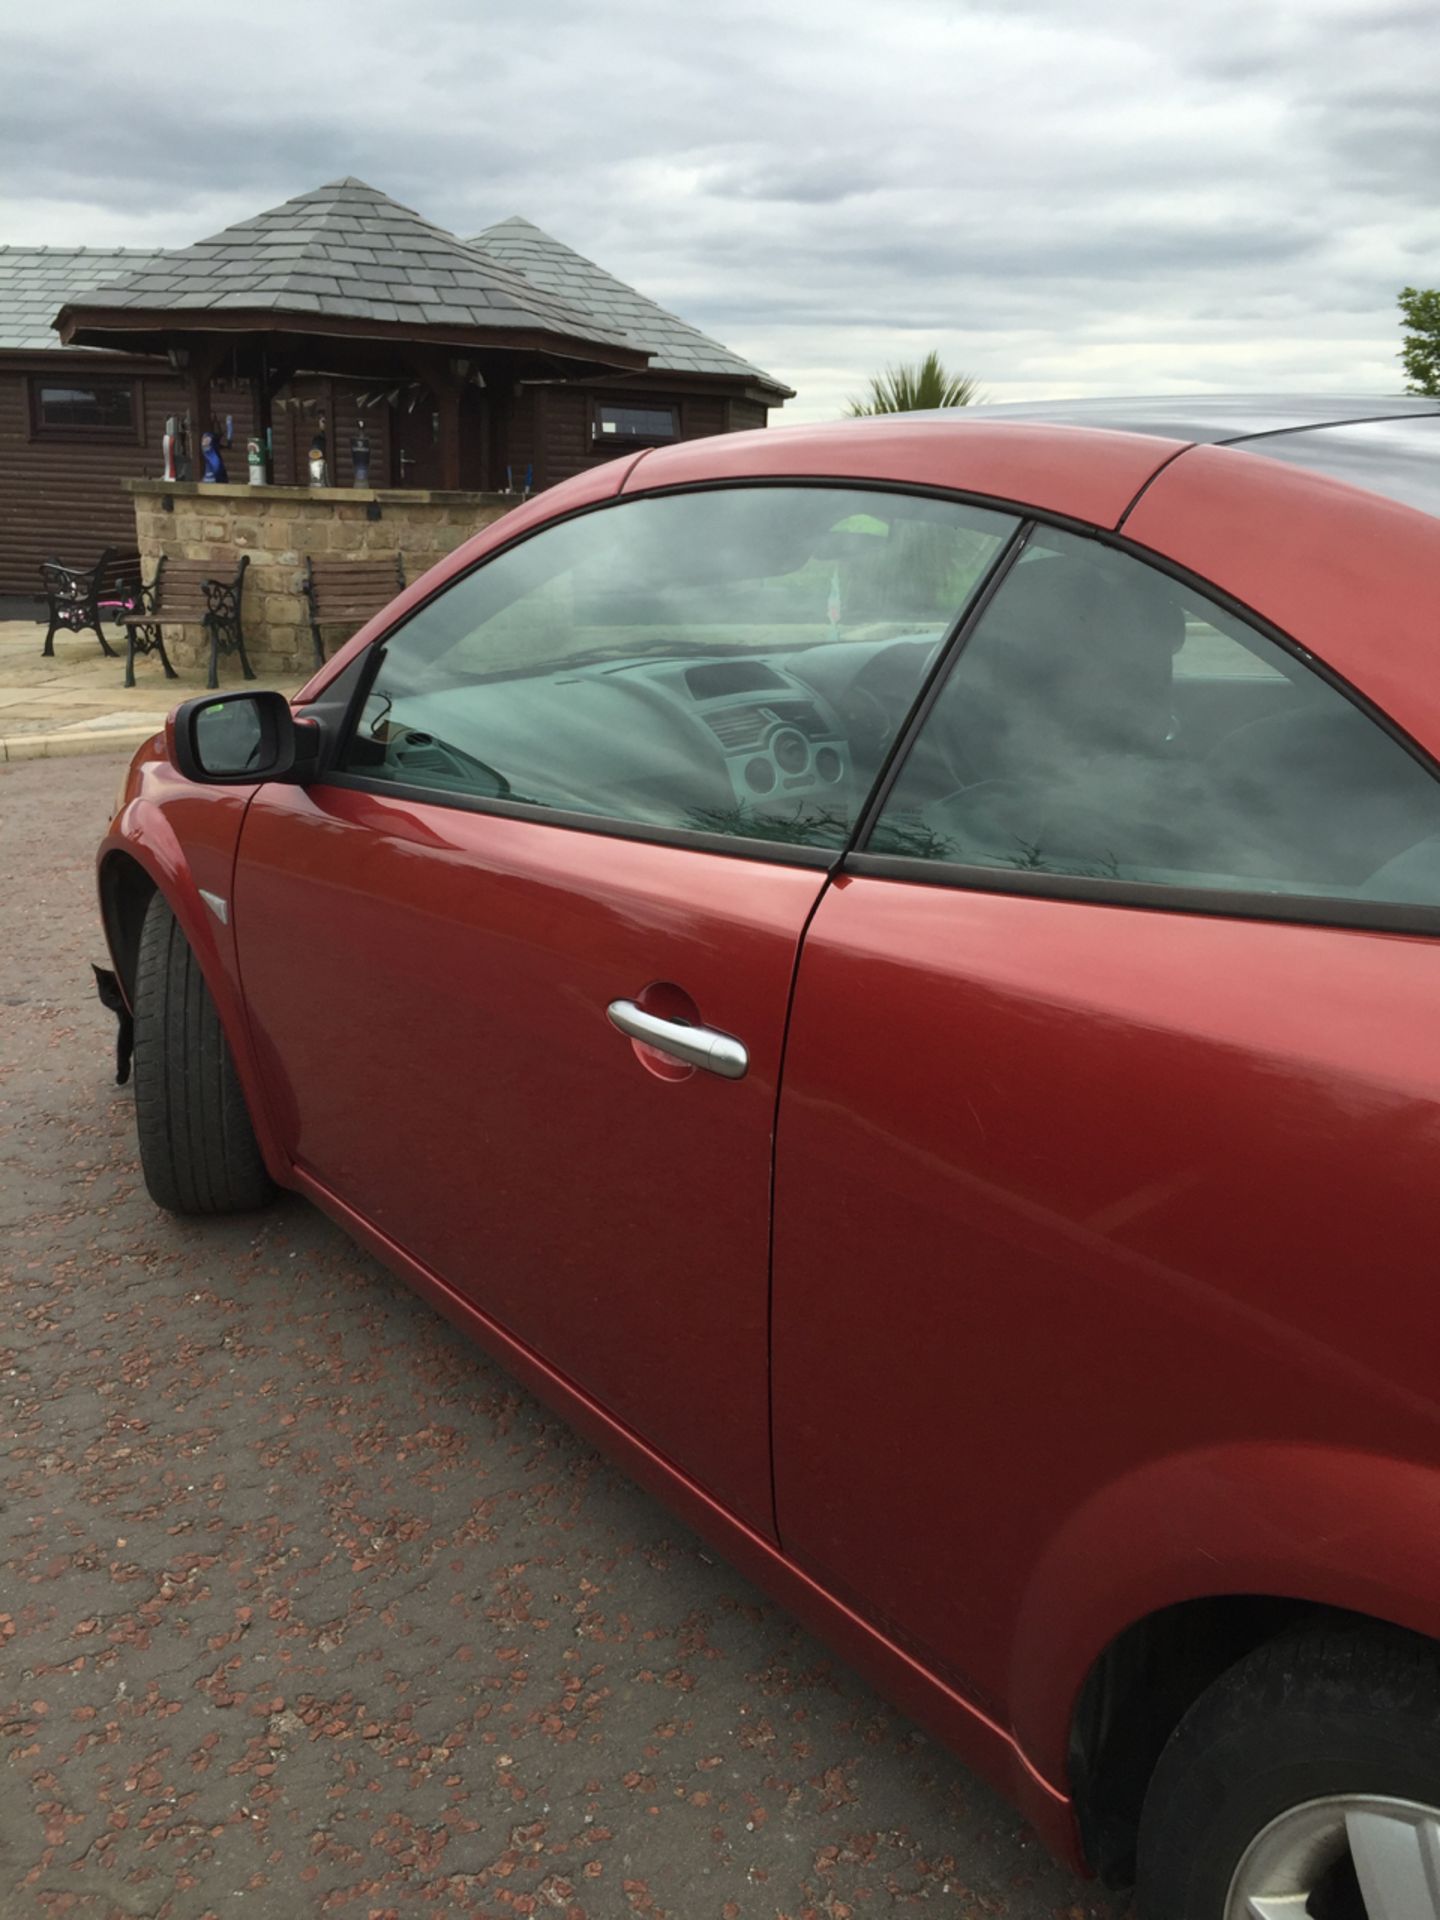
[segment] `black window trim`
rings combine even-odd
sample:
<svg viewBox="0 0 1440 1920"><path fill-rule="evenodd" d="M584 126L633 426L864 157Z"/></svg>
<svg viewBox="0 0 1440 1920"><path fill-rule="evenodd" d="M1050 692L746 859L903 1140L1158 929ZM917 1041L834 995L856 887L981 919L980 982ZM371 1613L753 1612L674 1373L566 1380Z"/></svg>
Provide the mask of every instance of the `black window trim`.
<svg viewBox="0 0 1440 1920"><path fill-rule="evenodd" d="M955 647L1023 547L1030 528L1023 509L975 494L895 482L825 476L763 476L649 489L629 495L620 492L534 526L485 554L471 567L439 584L434 592L368 646L335 734L333 748L322 760L321 784L478 813L525 819L564 828L820 870L837 871L856 841L855 826L841 847L812 847L792 842L713 833L559 809L509 799L413 785L339 768L336 764L349 747L389 639L448 590L484 566L550 528L629 502L694 493L752 489L758 485L894 493L916 498L949 500L1005 515L1015 522L998 546L978 586L950 626L914 698L927 701ZM864 820L870 802L911 731L909 723L900 728L856 817L856 826ZM1069 526L1083 531L1083 523L1065 522ZM324 703L326 688L314 705Z"/></svg>
<svg viewBox="0 0 1440 1920"><path fill-rule="evenodd" d="M417 785L343 771L332 771L323 776L325 785L474 813L517 819L616 838L683 847L785 865L830 870L841 860L845 849L820 847L641 822L511 800L500 796L477 795Z"/></svg>
<svg viewBox="0 0 1440 1920"><path fill-rule="evenodd" d="M29 440L116 445L140 445L144 443L144 413L140 376L85 369L71 373L69 384L76 388L107 386L129 388L132 422L127 426L113 426L52 423L44 419L42 395L46 388L60 385L67 377L63 374L32 373L27 377Z"/></svg>
<svg viewBox="0 0 1440 1920"><path fill-rule="evenodd" d="M957 862L848 850L837 871L858 877L931 885L969 894L1014 895L1057 903L1078 903L1128 910L1167 912L1195 916L1368 930L1400 935L1440 936L1440 907L1364 901L1324 896L1165 886L1097 877L1043 874L1021 869L970 866Z"/></svg>

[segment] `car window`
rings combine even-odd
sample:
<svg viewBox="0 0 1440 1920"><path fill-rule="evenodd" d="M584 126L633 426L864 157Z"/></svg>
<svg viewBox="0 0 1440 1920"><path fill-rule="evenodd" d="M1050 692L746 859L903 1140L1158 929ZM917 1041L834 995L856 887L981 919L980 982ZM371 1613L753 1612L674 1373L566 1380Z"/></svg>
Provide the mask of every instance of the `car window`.
<svg viewBox="0 0 1440 1920"><path fill-rule="evenodd" d="M647 825L819 846L843 845L888 745L903 724L926 670L1016 522L1004 515L932 497L833 487L763 487L630 500L546 528L455 582L388 638L340 770L445 794L490 797Z"/></svg>
<svg viewBox="0 0 1440 1920"><path fill-rule="evenodd" d="M1360 707L1266 636L1157 569L1082 537L1049 532L1009 574L955 662L902 768L868 842L868 850L1016 872L1130 881L1150 887L1440 904L1440 782Z"/></svg>

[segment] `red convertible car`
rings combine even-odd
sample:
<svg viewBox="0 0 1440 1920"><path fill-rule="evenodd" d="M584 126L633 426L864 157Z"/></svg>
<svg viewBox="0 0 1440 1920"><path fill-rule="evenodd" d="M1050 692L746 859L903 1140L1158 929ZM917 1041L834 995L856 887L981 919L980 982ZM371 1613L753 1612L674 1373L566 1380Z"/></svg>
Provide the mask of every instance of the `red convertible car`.
<svg viewBox="0 0 1440 1920"><path fill-rule="evenodd" d="M1057 1851L1115 1882L1135 1875L1146 1920L1438 1920L1440 1889L1440 402L1243 399L955 412L722 437L608 461L515 510L403 593L293 699L249 690L187 701L136 758L98 865L124 1043L132 1026L141 1164L156 1202L189 1214L257 1207L276 1185L299 1189L493 1351L1017 1801Z"/></svg>

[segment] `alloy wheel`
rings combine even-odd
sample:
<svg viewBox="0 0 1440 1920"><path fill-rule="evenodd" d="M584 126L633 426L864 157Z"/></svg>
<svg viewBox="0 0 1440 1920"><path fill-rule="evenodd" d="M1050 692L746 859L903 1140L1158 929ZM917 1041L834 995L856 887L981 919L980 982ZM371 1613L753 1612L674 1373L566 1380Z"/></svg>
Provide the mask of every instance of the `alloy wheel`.
<svg viewBox="0 0 1440 1920"><path fill-rule="evenodd" d="M1440 1810L1409 1801L1342 1794L1312 1801L1288 1810L1269 1824L1248 1847L1233 1877L1224 1920L1440 1920Z"/></svg>

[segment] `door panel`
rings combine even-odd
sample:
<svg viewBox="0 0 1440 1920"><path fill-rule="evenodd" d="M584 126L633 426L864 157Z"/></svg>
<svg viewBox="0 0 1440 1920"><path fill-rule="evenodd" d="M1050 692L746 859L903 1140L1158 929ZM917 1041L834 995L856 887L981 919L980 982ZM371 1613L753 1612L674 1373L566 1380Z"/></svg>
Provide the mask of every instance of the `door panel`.
<svg viewBox="0 0 1440 1920"><path fill-rule="evenodd" d="M1440 1162L1440 948L1425 938L1020 897L873 877L845 877L826 891L805 941L787 1050L776 1162L774 1370L777 1518L786 1550L981 1696L1004 1704L1010 1691L1012 1640L1031 1572L1047 1544L1092 1495L1148 1462L1233 1440L1331 1441L1432 1459L1440 1448L1434 1376L1436 1169ZM1265 1518L1280 1562L1304 1565L1324 1516L1301 1511ZM1174 1512L1177 1553L1224 1586L1198 1514ZM1124 1570L1091 1568L1097 1594Z"/></svg>
<svg viewBox="0 0 1440 1920"><path fill-rule="evenodd" d="M298 1163L566 1374L754 1525L770 1532L767 1376L768 1216L772 1126L784 1019L799 933L823 882L823 873L338 788L265 787L247 814L234 890L236 934L251 1019L287 1147ZM647 991L651 1012L687 1014L740 1039L750 1058L744 1079L727 1079L646 1053L609 1023L607 1005Z"/></svg>
<svg viewBox="0 0 1440 1920"><path fill-rule="evenodd" d="M398 405L391 409L391 439L394 474L392 485L409 488L436 488L442 486L439 414L435 397L427 391L421 391L413 404Z"/></svg>

